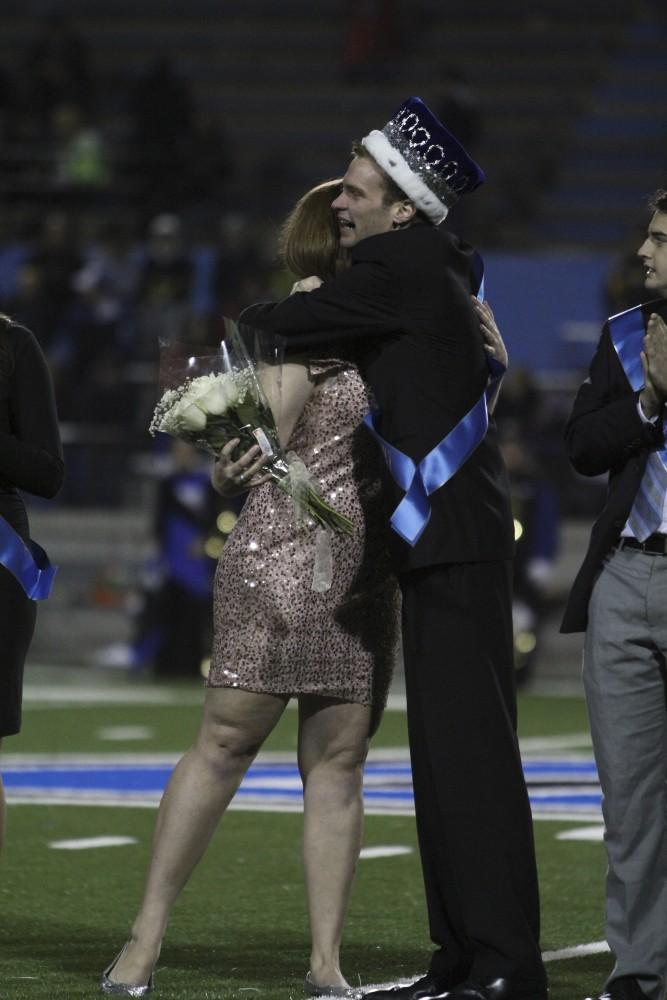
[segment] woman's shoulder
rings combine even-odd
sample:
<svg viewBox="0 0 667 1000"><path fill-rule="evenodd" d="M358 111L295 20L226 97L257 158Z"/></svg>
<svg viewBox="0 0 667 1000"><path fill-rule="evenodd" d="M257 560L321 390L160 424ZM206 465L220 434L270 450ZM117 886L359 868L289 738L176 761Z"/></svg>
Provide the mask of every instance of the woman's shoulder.
<svg viewBox="0 0 667 1000"><path fill-rule="evenodd" d="M37 339L31 330L20 323L14 320L9 316L0 313L0 336L5 345L14 353L19 352L26 348L34 351L41 352Z"/></svg>
<svg viewBox="0 0 667 1000"><path fill-rule="evenodd" d="M14 377L20 369L32 371L46 366L46 359L37 339L30 329L15 321L10 317L0 315L0 376L4 379Z"/></svg>
<svg viewBox="0 0 667 1000"><path fill-rule="evenodd" d="M13 321L7 316L0 314L0 378L8 378L14 370L17 344Z"/></svg>

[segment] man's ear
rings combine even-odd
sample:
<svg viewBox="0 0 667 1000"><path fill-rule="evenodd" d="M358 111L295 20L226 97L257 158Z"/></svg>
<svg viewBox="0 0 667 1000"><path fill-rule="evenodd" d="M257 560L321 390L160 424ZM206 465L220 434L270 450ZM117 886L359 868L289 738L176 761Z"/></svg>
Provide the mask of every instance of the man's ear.
<svg viewBox="0 0 667 1000"><path fill-rule="evenodd" d="M409 198L402 201L395 202L392 208L393 222L396 227L403 226L412 221L416 213L416 206Z"/></svg>

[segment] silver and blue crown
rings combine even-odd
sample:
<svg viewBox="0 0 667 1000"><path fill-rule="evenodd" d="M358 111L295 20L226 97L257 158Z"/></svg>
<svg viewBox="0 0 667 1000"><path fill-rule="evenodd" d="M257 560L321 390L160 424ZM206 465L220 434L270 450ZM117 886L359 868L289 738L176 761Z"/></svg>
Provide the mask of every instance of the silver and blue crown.
<svg viewBox="0 0 667 1000"><path fill-rule="evenodd" d="M452 205L456 203L461 195L472 191L484 182L485 174L452 133L447 130L419 97L410 97L398 110L382 130L374 130L362 139L362 144L380 166L430 220L437 224L443 221Z"/></svg>

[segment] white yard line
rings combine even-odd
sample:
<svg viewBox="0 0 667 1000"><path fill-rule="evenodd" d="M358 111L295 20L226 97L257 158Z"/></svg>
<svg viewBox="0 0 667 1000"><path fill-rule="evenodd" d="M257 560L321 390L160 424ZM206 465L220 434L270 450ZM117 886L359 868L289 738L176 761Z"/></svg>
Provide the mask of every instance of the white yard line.
<svg viewBox="0 0 667 1000"><path fill-rule="evenodd" d="M603 842L605 829L604 824L595 824L597 825L577 828L570 830L563 831L556 836L556 839L563 840L590 841L593 842Z"/></svg>
<svg viewBox="0 0 667 1000"><path fill-rule="evenodd" d="M150 739L155 736L155 731L152 727L139 725L131 726L129 725L125 726L108 726L98 729L95 734L98 739L102 741L118 742L129 741L141 741Z"/></svg>
<svg viewBox="0 0 667 1000"><path fill-rule="evenodd" d="M549 962L574 958L585 957L589 955L605 953L611 951L606 941L597 941L573 946L566 948L553 951L544 952L542 955L544 961Z"/></svg>
<svg viewBox="0 0 667 1000"><path fill-rule="evenodd" d="M360 859L370 859L408 855L413 853L413 847L406 845L378 845L376 846L362 848L359 855Z"/></svg>
<svg viewBox="0 0 667 1000"><path fill-rule="evenodd" d="M51 849L60 850L80 850L106 848L111 847L133 845L139 842L136 838L129 836L113 836L99 836L87 838L82 838L52 841L48 845Z"/></svg>

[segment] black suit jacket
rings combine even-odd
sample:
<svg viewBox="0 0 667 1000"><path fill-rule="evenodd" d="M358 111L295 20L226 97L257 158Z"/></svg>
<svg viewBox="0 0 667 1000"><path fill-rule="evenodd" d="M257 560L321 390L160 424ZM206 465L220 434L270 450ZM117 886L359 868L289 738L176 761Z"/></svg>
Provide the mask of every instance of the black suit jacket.
<svg viewBox="0 0 667 1000"><path fill-rule="evenodd" d="M571 462L580 474L591 476L609 472L608 492L605 507L593 527L590 542L584 561L572 587L561 628L562 632L585 631L588 615L588 605L593 584L607 554L617 542L632 507L651 450L663 447L664 439L660 421L655 425L643 423L637 408L638 392L633 392L619 360L606 323L589 371L589 375L579 390L565 430L565 436ZM657 312L667 320L667 301L657 300L641 306L645 325L651 312Z"/></svg>
<svg viewBox="0 0 667 1000"><path fill-rule="evenodd" d="M241 321L284 335L292 345L311 351L344 340L352 340L381 413L379 429L385 439L418 462L461 420L483 392L489 374L481 334L471 301L473 279L472 249L447 232L428 225L416 226L367 238L352 250L350 268L312 293L296 293L281 302L251 307L242 314ZM391 532L399 571L447 562L474 562L510 558L513 553L513 532L507 479L492 420L486 437L455 476L431 497L432 518L414 549ZM388 488L397 504L404 495L388 477Z"/></svg>

